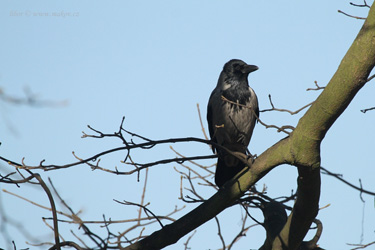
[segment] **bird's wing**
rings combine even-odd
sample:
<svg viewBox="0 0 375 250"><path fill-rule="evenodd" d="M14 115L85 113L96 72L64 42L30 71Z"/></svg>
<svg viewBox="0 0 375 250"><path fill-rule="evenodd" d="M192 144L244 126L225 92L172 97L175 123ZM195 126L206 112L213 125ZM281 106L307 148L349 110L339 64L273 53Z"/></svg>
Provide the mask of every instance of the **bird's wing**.
<svg viewBox="0 0 375 250"><path fill-rule="evenodd" d="M258 101L256 97L256 100L255 105L256 103L255 114L256 114L258 118L260 118L260 114ZM258 120L257 121L258 123Z"/></svg>
<svg viewBox="0 0 375 250"><path fill-rule="evenodd" d="M213 124L212 111L213 113L212 106L212 97L214 93L213 91L212 93L209 100L207 110L207 117L209 132L211 140L216 143L217 142L215 136L214 137L215 129ZM212 145L212 149L214 153L216 148Z"/></svg>
<svg viewBox="0 0 375 250"><path fill-rule="evenodd" d="M259 106L257 97L253 89L249 87L249 89L251 93L251 98L252 96L250 103L251 106L256 108L254 110L255 112L255 113L258 118L260 117ZM254 119L256 119L255 116ZM257 122L259 121L257 120L256 120Z"/></svg>

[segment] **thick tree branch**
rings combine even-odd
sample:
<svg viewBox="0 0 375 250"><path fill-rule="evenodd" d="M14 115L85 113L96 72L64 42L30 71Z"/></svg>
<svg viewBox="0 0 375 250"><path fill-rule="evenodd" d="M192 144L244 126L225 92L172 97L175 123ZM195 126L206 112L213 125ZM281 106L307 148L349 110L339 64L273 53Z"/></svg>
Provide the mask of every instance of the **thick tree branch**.
<svg viewBox="0 0 375 250"><path fill-rule="evenodd" d="M367 81L369 75L375 64L375 5L370 10L368 17L352 45L343 59L338 69L325 89L306 113L300 120L296 128L290 137L292 146L291 151L296 162L292 165L297 165L299 173L297 200L285 226L276 240L272 249L297 249L299 246L318 211L318 206L320 191L320 144L329 129L350 103L355 96Z"/></svg>

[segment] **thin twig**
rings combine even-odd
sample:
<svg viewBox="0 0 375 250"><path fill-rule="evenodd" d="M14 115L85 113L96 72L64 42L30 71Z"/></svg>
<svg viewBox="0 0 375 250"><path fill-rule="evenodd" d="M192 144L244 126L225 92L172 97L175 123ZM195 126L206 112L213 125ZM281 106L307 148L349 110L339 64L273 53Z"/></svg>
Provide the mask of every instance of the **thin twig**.
<svg viewBox="0 0 375 250"><path fill-rule="evenodd" d="M272 108L270 109L261 110L260 112L276 111L283 112L287 112L291 114L292 115L294 115L298 113L304 109L310 106L314 103L314 101L308 104L307 104L299 109L295 111L291 111L287 109L283 109L275 108L275 107L272 101L271 96L270 94L268 95L270 103Z"/></svg>
<svg viewBox="0 0 375 250"><path fill-rule="evenodd" d="M372 7L368 5L366 1L367 0L364 0L364 4L360 5L362 4L357 4L350 2L351 5L357 7L365 7L369 8Z"/></svg>
<svg viewBox="0 0 375 250"><path fill-rule="evenodd" d="M353 250L362 249L367 248L367 247L375 244L375 241L365 244L355 244L347 243L347 245L351 246L355 246L357 247L350 249Z"/></svg>
<svg viewBox="0 0 375 250"><path fill-rule="evenodd" d="M359 110L363 113L367 113L366 112L371 110L375 110L375 107L370 107L372 108L366 108L368 109Z"/></svg>
<svg viewBox="0 0 375 250"><path fill-rule="evenodd" d="M209 139L205 131L205 128L203 124L200 110L199 103L197 103L197 109L199 118L202 131L205 139L208 140L209 140Z"/></svg>
<svg viewBox="0 0 375 250"><path fill-rule="evenodd" d="M323 171L322 173L325 174L329 175L334 177L351 187L361 192L361 193L365 193L370 195L375 196L375 192L373 192L366 190L361 187L358 187L345 180L338 174L333 173L327 170L326 168L320 167Z"/></svg>
<svg viewBox="0 0 375 250"><path fill-rule="evenodd" d="M346 13L340 10L338 10L338 12L352 18L363 20L367 19L363 17L354 16Z"/></svg>
<svg viewBox="0 0 375 250"><path fill-rule="evenodd" d="M127 162L126 164L131 165L137 165L138 169L139 170L147 168L153 166L163 164L167 164L172 162L176 162L179 164L180 164L186 161L201 160L208 159L212 159L217 158L217 155L209 155L205 156L198 156L188 157L174 158L166 159L149 163L143 163L145 164L139 163L131 163Z"/></svg>
<svg viewBox="0 0 375 250"><path fill-rule="evenodd" d="M369 77L366 81L367 82L368 82L375 78L375 74L373 74L373 75Z"/></svg>
<svg viewBox="0 0 375 250"><path fill-rule="evenodd" d="M183 158L188 160L184 160L187 161L192 164L200 168L205 170L206 171L210 174L214 174L214 172L209 169L216 165L217 164L209 165L211 166L206 166L199 164L195 161L195 159L187 159L187 158L187 157L177 151L171 146L170 145L170 149L175 153L182 158Z"/></svg>
<svg viewBox="0 0 375 250"><path fill-rule="evenodd" d="M138 219L139 221L140 219L142 214L142 210L141 208L143 206L144 206L145 195L146 191L148 177L148 173L149 169L147 167L146 171L144 185L141 197L141 201L140 205L142 206L139 208Z"/></svg>
<svg viewBox="0 0 375 250"><path fill-rule="evenodd" d="M57 213L55 203L52 195L49 189L39 174L35 174L33 173L29 170L27 170L30 174L35 176L35 177L39 182L43 189L47 195L50 202L51 207L52 211L53 219L53 229L55 238L55 242L54 249L61 250L59 235L58 226Z"/></svg>
<svg viewBox="0 0 375 250"><path fill-rule="evenodd" d="M195 235L196 231L195 229L194 231L188 238L184 244L185 248L185 250L191 249L188 247L188 245L193 236Z"/></svg>
<svg viewBox="0 0 375 250"><path fill-rule="evenodd" d="M222 244L223 248L221 249L225 250L226 248L225 242L221 232L220 224L218 219L216 216L214 217L217 224L218 231L218 235Z"/></svg>
<svg viewBox="0 0 375 250"><path fill-rule="evenodd" d="M255 226L258 226L258 224L254 224L247 227L245 227L247 219L247 216L242 216L242 226L240 232L237 234L228 247L228 250L232 249L232 248L236 242L238 242L242 237L246 236L247 231L251 228Z"/></svg>
<svg viewBox="0 0 375 250"><path fill-rule="evenodd" d="M314 83L316 87L317 88L309 88L305 90L307 91L311 91L311 90L315 91L325 89L325 87L322 87L318 85L317 81L314 81Z"/></svg>

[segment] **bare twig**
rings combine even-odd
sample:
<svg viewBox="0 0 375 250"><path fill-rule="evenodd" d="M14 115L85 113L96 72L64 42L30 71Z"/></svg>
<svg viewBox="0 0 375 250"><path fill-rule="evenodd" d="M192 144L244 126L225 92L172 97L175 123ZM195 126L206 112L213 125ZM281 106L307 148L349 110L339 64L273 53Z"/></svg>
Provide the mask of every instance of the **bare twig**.
<svg viewBox="0 0 375 250"><path fill-rule="evenodd" d="M373 192L363 189L361 185L361 187L356 186L353 184L352 184L341 177L340 174L336 174L329 171L326 168L320 167L323 171L322 173L327 175L332 176L336 178L349 186L361 192L362 193L368 194L372 196L375 196L375 192Z"/></svg>
<svg viewBox="0 0 375 250"><path fill-rule="evenodd" d="M355 244L347 243L347 245L351 246L355 246L357 247L350 249L353 250L362 249L367 248L367 247L375 244L375 241L365 244Z"/></svg>
<svg viewBox="0 0 375 250"><path fill-rule="evenodd" d="M272 101L271 96L270 94L268 95L270 103L272 108L270 109L261 110L260 112L275 111L283 112L287 112L291 114L292 115L294 115L298 113L304 109L310 106L314 103L314 101L310 103L295 111L291 111L287 109L283 109L275 108L275 107Z"/></svg>
<svg viewBox="0 0 375 250"><path fill-rule="evenodd" d="M207 166L202 165L197 163L196 161L188 159L189 160L185 160L192 164L204 170L210 174L214 174L213 170L212 172L211 169L212 167L216 165L217 164L214 164ZM182 158L186 159L188 157L186 157L182 154L177 151L171 146L170 145L170 149L175 153Z"/></svg>
<svg viewBox="0 0 375 250"><path fill-rule="evenodd" d="M65 242L61 242L60 246L62 247L69 246L74 248L78 250L82 250L84 249L80 247L77 243L70 241L63 241ZM54 249L58 249L54 246L50 248L50 250Z"/></svg>
<svg viewBox="0 0 375 250"><path fill-rule="evenodd" d="M176 207L174 211L168 215L166 216L157 216L149 209L146 207L150 204L148 203L145 204L145 197L147 182L147 172L146 174L144 187L142 192L140 204L135 203L126 201L121 202L117 200L113 200L116 202L125 205L130 205L139 207L138 215L136 220L136 224L132 226L117 236L116 235L118 247L122 249L121 243L123 243L120 238L125 237L125 235L130 231L143 226L138 237L137 237L133 239L126 239L126 243L131 243L139 240L146 237L142 235L145 228L144 226L148 225L155 222L158 222L162 228L164 227L160 219L162 219L169 216L173 213L179 211L185 207L185 206L180 209ZM147 219L151 221L149 223L141 224L141 220L143 220L142 215L142 210L147 215Z"/></svg>
<svg viewBox="0 0 375 250"><path fill-rule="evenodd" d="M64 200L63 201L57 192L56 192L54 186L53 188L54 190L57 195L62 203L69 209L72 214L72 215L62 212L57 210L56 212L68 218L73 219L71 220L66 220L58 219L59 222L61 222L73 224L107 224L105 225L113 224L126 223L133 222L137 221L150 220L150 217L145 217L132 219L120 220L112 220L108 221L98 220L83 220L78 217L78 213L75 213L70 206L68 206ZM30 200L26 198L11 192L5 189L2 190L2 191L23 200L43 209L50 211L51 211L51 208L42 205ZM171 221L175 221L176 220L168 216L170 216L171 215L182 210L182 209L186 207L184 206L180 208L175 208L175 210L168 214L164 216L158 216L159 219L163 219ZM47 219L53 219L51 218L44 218Z"/></svg>
<svg viewBox="0 0 375 250"><path fill-rule="evenodd" d="M363 17L354 16L346 13L340 10L338 10L338 12L352 18L363 20L367 19Z"/></svg>
<svg viewBox="0 0 375 250"><path fill-rule="evenodd" d="M247 215L248 216L255 222L260 225L262 225L264 224L260 222L251 215L247 208L247 204L246 206L244 203L239 204L243 207ZM253 199L258 197L252 197Z"/></svg>
<svg viewBox="0 0 375 250"><path fill-rule="evenodd" d="M25 178L20 180L15 180L8 177L10 176L16 173L17 172L13 172L11 173L10 173L5 176L0 175L1 179L0 178L0 182L11 184L16 184L18 187L19 185L17 184L25 183L31 182L29 181L35 177L31 175L31 176Z"/></svg>
<svg viewBox="0 0 375 250"><path fill-rule="evenodd" d="M200 110L199 103L197 103L197 109L199 118L202 131L205 139L208 140L209 140L209 139L205 131L205 128L203 124Z"/></svg>
<svg viewBox="0 0 375 250"><path fill-rule="evenodd" d="M200 160L209 159L213 159L218 157L215 155L208 155L206 156L200 156L186 157L176 158L166 159L149 163L141 164L143 163L131 163L127 162L126 164L131 165L137 165L137 166L139 170L153 166L163 164L167 164L173 162L180 164L184 163L186 161Z"/></svg>
<svg viewBox="0 0 375 250"><path fill-rule="evenodd" d="M216 216L214 217L217 224L218 231L218 235L222 244L222 249L225 250L226 248L225 242L221 232L220 224L218 219Z"/></svg>
<svg viewBox="0 0 375 250"><path fill-rule="evenodd" d="M188 245L193 236L195 235L196 231L195 229L194 231L188 238L184 244L185 248L185 250L187 250L191 248L189 247L188 246Z"/></svg>
<svg viewBox="0 0 375 250"><path fill-rule="evenodd" d="M196 195L192 189L186 189L191 192L198 197L199 199L196 199L189 196L185 196L190 200L185 199L184 195L183 194L183 178L188 179L189 182L192 186L191 178L188 174L181 172L176 169L176 171L180 173L181 174L180 183L180 195L179 199L187 203L201 203L205 201L203 198L200 198L199 197L201 196L197 195Z"/></svg>
<svg viewBox="0 0 375 250"><path fill-rule="evenodd" d="M372 108L369 108L361 110L362 113L366 113L366 112L371 110L375 110L375 107L370 107Z"/></svg>
<svg viewBox="0 0 375 250"><path fill-rule="evenodd" d="M58 219L59 222L67 223L72 224L102 224L104 225L100 227L105 227L111 224L129 223L133 222L144 221L149 221L150 217L148 215L147 217L135 218L131 219L117 220L112 220L112 219L107 221L105 220L84 220L80 219L80 221L74 220L68 220ZM170 215L166 215L164 216L155 216L160 220L167 220L173 222L177 220L168 216ZM177 209L172 212L174 213L180 211L184 208L184 206L182 207ZM47 217L44 219L53 219Z"/></svg>
<svg viewBox="0 0 375 250"><path fill-rule="evenodd" d="M54 249L61 250L58 227L57 213L55 203L52 195L49 189L39 174L35 174L33 173L29 170L26 171L30 172L28 173L34 176L38 181L47 195L50 202L53 218L53 229L55 238L55 242Z"/></svg>
<svg viewBox="0 0 375 250"><path fill-rule="evenodd" d="M317 88L309 88L305 90L307 91L311 91L311 90L315 91L325 89L325 87L322 87L318 85L317 81L314 81L314 83L316 87Z"/></svg>
<svg viewBox="0 0 375 250"><path fill-rule="evenodd" d="M246 236L247 231L251 228L258 225L259 224L255 224L245 227L246 225L247 220L247 216L243 216L242 221L242 226L240 232L237 234L228 247L228 250L232 249L232 248L236 242L238 242L242 237Z"/></svg>
<svg viewBox="0 0 375 250"><path fill-rule="evenodd" d="M26 198L11 192L5 189L2 189L2 191L16 197L28 202L34 205L43 209L45 209L49 211L51 211L51 208L49 207L44 206L37 203ZM59 214L63 214L67 216L69 215L63 213L63 212L58 211Z"/></svg>
<svg viewBox="0 0 375 250"><path fill-rule="evenodd" d="M367 82L368 82L375 78L375 74L373 74L373 75L369 77L366 81Z"/></svg>
<svg viewBox="0 0 375 250"><path fill-rule="evenodd" d="M319 210L325 209L329 207L330 207L331 204L328 204L324 206L319 208Z"/></svg>
<svg viewBox="0 0 375 250"><path fill-rule="evenodd" d="M372 7L368 5L366 1L367 0L364 0L364 4L357 4L350 2L350 4L356 7L365 7L369 8Z"/></svg>

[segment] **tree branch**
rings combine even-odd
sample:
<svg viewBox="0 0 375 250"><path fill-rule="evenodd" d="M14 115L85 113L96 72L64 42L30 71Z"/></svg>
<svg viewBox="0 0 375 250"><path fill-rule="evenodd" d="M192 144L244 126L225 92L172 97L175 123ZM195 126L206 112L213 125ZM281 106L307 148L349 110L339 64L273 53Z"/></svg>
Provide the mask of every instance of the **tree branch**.
<svg viewBox="0 0 375 250"><path fill-rule="evenodd" d="M299 174L298 181L298 189L296 202L286 224L274 244L272 249L297 249L301 243L311 224L318 211L318 205L320 193L320 144L329 129L350 103L357 93L366 84L369 75L375 64L375 21L375 5L371 8L367 18L355 40L346 54L336 72L324 90L314 103L300 120L296 128L290 137L291 143L291 152L295 161L293 165L297 165Z"/></svg>

